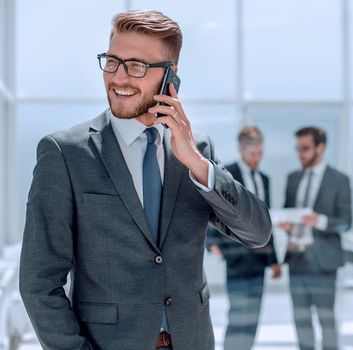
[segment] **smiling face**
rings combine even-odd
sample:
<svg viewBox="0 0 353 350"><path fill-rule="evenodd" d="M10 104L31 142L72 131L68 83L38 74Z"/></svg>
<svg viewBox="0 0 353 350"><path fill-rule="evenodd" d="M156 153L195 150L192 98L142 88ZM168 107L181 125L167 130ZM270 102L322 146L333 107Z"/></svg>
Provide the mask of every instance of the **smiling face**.
<svg viewBox="0 0 353 350"><path fill-rule="evenodd" d="M122 64L115 73L103 73L109 104L113 115L122 119L130 119L135 118L146 125L151 125L154 118L152 114L147 113L147 109L157 104L153 98L159 91L165 68L153 68L147 69L146 75L142 78L134 78L127 75ZM117 33L112 37L107 54L113 55L122 59L134 59L148 63L155 63L164 61L168 61L167 54L160 39L147 35L131 32L125 33Z"/></svg>

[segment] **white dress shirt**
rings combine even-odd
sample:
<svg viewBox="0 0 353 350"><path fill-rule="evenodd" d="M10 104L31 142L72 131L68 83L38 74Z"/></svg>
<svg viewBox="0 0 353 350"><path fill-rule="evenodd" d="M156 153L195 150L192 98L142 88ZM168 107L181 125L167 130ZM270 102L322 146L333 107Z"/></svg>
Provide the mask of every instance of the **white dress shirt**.
<svg viewBox="0 0 353 350"><path fill-rule="evenodd" d="M296 207L303 207L303 204L305 195L305 191L308 183L310 170L312 173L312 178L310 187L308 203L308 207L313 208L318 194L327 165L326 161L323 161L311 168L306 169L304 174L299 184L298 190L296 198ZM319 219L315 227L316 228L322 230L326 230L327 226L327 219L328 221L327 215L319 214Z"/></svg>
<svg viewBox="0 0 353 350"><path fill-rule="evenodd" d="M296 197L296 208L302 208L304 203L305 194L309 179L310 172L312 172L312 177L308 197L308 208L313 208L318 194L327 165L326 162L323 161L313 167L305 169L305 171L300 181ZM300 245L300 244L309 245L313 243L313 237L312 230L309 226L295 225L293 228L290 238L290 241ZM317 224L316 222L315 228L321 230L326 230L328 220L327 216L323 214L319 214Z"/></svg>
<svg viewBox="0 0 353 350"><path fill-rule="evenodd" d="M244 183L244 186L250 191L255 194L255 187L253 182L251 172L252 170L241 158L238 162L238 163ZM261 176L258 170L254 171L254 176L257 187L258 192L258 196L261 200L265 201L265 193L263 181Z"/></svg>
<svg viewBox="0 0 353 350"><path fill-rule="evenodd" d="M136 119L122 119L115 117L109 110L109 116L113 129L115 135L120 147L126 163L131 175L137 194L143 206L143 162L144 156L147 146L147 135L143 132L147 127ZM154 126L158 131L158 136L156 141L157 147L157 158L161 174L162 184L164 180L164 173L165 155L163 145L164 129L163 125L159 124ZM215 178L213 164L209 161L208 184L208 188L198 182L190 175L191 180L201 189L205 191L213 190Z"/></svg>

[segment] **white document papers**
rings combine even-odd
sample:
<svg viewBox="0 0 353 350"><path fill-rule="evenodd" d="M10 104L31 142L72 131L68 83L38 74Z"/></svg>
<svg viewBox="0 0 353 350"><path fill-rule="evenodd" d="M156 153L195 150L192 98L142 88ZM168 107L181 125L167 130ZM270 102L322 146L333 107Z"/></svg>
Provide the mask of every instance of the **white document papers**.
<svg viewBox="0 0 353 350"><path fill-rule="evenodd" d="M281 223L290 223L294 224L294 225L289 235L288 248L289 250L293 243L295 247L304 247L312 244L313 240L312 229L308 226L304 225L302 219L303 216L312 214L313 212L312 208L285 208L281 209L271 209L270 213L273 225L278 225Z"/></svg>
<svg viewBox="0 0 353 350"><path fill-rule="evenodd" d="M295 224L301 224L302 222L302 217L306 215L312 214L313 212L312 208L284 208L282 209L270 209L270 213L273 225L277 225L280 223L287 222Z"/></svg>

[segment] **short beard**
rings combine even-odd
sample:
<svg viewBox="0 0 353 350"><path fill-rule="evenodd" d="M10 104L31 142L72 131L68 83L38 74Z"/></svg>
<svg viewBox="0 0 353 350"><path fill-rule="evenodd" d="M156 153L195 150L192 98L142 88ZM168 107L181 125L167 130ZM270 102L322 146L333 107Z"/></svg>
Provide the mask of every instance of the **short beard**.
<svg viewBox="0 0 353 350"><path fill-rule="evenodd" d="M307 162L306 168L309 168L313 166L317 160L319 156L319 155L316 151L313 157L312 157L308 163Z"/></svg>
<svg viewBox="0 0 353 350"><path fill-rule="evenodd" d="M118 118L121 119L133 119L138 117L144 114L148 113L148 109L155 106L157 103L153 98L154 95L158 94L159 90L158 88L151 96L147 96L136 108L134 112L129 114L119 113L115 113L112 108L112 104L108 92L107 95L108 101L113 115Z"/></svg>

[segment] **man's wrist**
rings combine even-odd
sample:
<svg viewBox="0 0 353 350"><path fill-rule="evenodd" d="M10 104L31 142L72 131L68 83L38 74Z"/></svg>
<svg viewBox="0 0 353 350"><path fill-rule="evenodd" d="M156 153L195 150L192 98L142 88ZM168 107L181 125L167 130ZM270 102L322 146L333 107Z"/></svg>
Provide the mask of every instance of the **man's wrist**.
<svg viewBox="0 0 353 350"><path fill-rule="evenodd" d="M200 156L189 163L189 165L186 165L190 171L193 177L204 186L208 187L208 179L209 165L209 161L201 155Z"/></svg>
<svg viewBox="0 0 353 350"><path fill-rule="evenodd" d="M189 175L191 179L197 187L201 190L206 191L204 192L209 192L214 189L215 179L215 173L214 166L211 162L207 160L208 164L208 172L207 185L205 185L199 182L193 175L189 169Z"/></svg>

